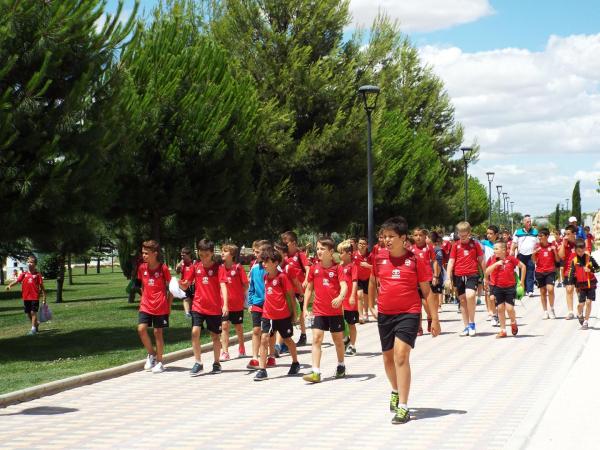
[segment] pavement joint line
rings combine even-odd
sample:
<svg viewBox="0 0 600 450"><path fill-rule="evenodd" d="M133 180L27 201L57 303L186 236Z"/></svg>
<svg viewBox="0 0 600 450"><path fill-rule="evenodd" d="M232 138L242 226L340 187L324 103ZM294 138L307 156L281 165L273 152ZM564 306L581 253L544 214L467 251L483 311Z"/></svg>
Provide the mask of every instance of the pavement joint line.
<svg viewBox="0 0 600 450"><path fill-rule="evenodd" d="M96 383L136 372L142 370L146 360L144 359L109 368L70 377L63 379L0 395L0 408L5 408L8 406L52 395L75 388ZM193 349L191 347L168 353L163 356L163 362L167 364L193 356ZM201 352L205 353L213 350L213 344L210 342L201 346ZM245 342L250 340L252 336L252 331L247 331L243 336ZM238 336L232 336L229 341L231 346L238 343Z"/></svg>

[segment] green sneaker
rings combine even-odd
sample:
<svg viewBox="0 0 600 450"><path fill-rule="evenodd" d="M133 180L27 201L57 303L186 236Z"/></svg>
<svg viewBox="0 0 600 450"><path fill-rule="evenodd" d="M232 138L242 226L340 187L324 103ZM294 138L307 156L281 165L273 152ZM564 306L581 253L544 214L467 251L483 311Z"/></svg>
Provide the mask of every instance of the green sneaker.
<svg viewBox="0 0 600 450"><path fill-rule="evenodd" d="M321 374L319 373L312 372L303 376L303 380L312 383L317 383L321 382Z"/></svg>
<svg viewBox="0 0 600 450"><path fill-rule="evenodd" d="M397 409L396 407L396 412L392 420L392 424L402 424L407 423L410 419L410 415L408 410L403 408L398 407Z"/></svg>
<svg viewBox="0 0 600 450"><path fill-rule="evenodd" d="M336 371L335 378L339 379L340 378L344 378L346 374L345 369L345 365L338 365Z"/></svg>
<svg viewBox="0 0 600 450"><path fill-rule="evenodd" d="M398 393L394 392L391 393L390 404L390 412L395 412L398 406L399 401L399 397Z"/></svg>

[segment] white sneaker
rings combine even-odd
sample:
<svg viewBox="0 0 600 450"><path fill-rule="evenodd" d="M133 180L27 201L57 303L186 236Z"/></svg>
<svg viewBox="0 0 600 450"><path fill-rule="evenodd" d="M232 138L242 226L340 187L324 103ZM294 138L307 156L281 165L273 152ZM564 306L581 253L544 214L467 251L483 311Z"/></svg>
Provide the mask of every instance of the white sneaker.
<svg viewBox="0 0 600 450"><path fill-rule="evenodd" d="M533 297L534 293L533 292L529 292L528 295L530 298Z"/></svg>
<svg viewBox="0 0 600 450"><path fill-rule="evenodd" d="M476 336L476 330L473 328L469 328L468 334L471 338L472 337Z"/></svg>
<svg viewBox="0 0 600 450"><path fill-rule="evenodd" d="M463 337L465 336L469 336L469 329L467 326L463 331L459 333L459 336Z"/></svg>
<svg viewBox="0 0 600 450"><path fill-rule="evenodd" d="M550 312L549 317L550 315L550 319L556 319L556 316L553 308L552 310L551 308Z"/></svg>
<svg viewBox="0 0 600 450"><path fill-rule="evenodd" d="M549 315L548 311L545 311L543 316L543 320L545 320L549 319L550 316Z"/></svg>
<svg viewBox="0 0 600 450"><path fill-rule="evenodd" d="M147 358L146 362L144 366L144 370L148 371L152 369L156 364L156 359L154 355L150 355L150 353L147 357Z"/></svg>
<svg viewBox="0 0 600 450"><path fill-rule="evenodd" d="M165 369L162 362L159 362L153 367L152 372L153 373L161 373L165 371Z"/></svg>
<svg viewBox="0 0 600 450"><path fill-rule="evenodd" d="M493 315L489 314L486 319L486 321L492 321L492 316Z"/></svg>

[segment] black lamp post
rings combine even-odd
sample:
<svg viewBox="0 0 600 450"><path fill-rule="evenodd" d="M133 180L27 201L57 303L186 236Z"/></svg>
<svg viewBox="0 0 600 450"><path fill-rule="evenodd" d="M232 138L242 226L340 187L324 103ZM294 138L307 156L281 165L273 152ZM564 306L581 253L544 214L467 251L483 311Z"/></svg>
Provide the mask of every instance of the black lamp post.
<svg viewBox="0 0 600 450"><path fill-rule="evenodd" d="M499 217L500 222L502 219L503 210L502 209L500 198L502 191L502 185L497 185L496 187L497 189L498 199Z"/></svg>
<svg viewBox="0 0 600 450"><path fill-rule="evenodd" d="M489 220L488 225L492 225L492 199L491 194L492 196L491 189L492 183L495 173L493 172L487 172L486 174L488 178L489 188Z"/></svg>
<svg viewBox="0 0 600 450"><path fill-rule="evenodd" d="M465 185L464 206L464 221L468 221L468 157L472 151L472 147L462 147L461 150L463 154L464 167L465 179Z"/></svg>
<svg viewBox="0 0 600 450"><path fill-rule="evenodd" d="M367 114L368 128L367 153L367 178L368 190L367 194L368 224L368 242L369 250L372 249L374 241L373 218L373 180L372 151L371 124L371 116L376 107L378 97L381 89L372 85L366 85L359 87L358 92L362 98L365 110Z"/></svg>
<svg viewBox="0 0 600 450"><path fill-rule="evenodd" d="M508 226L509 220L509 214L507 205L508 193L503 192L505 193L501 194L503 195L503 202L504 202L503 206L505 214L505 218L507 226Z"/></svg>
<svg viewBox="0 0 600 450"><path fill-rule="evenodd" d="M510 203L511 219L511 234L514 233L514 206L515 202L511 201Z"/></svg>

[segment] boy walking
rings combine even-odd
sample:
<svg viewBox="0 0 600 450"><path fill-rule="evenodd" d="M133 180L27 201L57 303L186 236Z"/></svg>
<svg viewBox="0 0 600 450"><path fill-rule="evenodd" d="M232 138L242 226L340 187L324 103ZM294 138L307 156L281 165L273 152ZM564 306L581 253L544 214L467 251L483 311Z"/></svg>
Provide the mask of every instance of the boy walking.
<svg viewBox="0 0 600 450"><path fill-rule="evenodd" d="M574 319L573 306L573 301L574 287L573 280L568 276L572 261L575 256L575 244L577 229L574 225L568 225L565 229L565 234L558 251L559 256L563 262L563 283L565 287L568 312L565 320L570 320Z"/></svg>
<svg viewBox="0 0 600 450"><path fill-rule="evenodd" d="M340 281L345 281L348 287L347 292L342 304L343 308L344 320L348 325L349 331L348 342L346 347L345 356L356 356L356 346L357 330L356 325L359 321L359 316L358 305L356 299L358 272L357 266L352 262L353 248L349 240L339 244L337 248L341 262L341 276Z"/></svg>
<svg viewBox="0 0 600 450"><path fill-rule="evenodd" d="M27 259L28 267L28 271L20 273L12 282L7 285L6 290L10 290L15 284L22 283L22 295L24 310L31 324L31 328L27 335L35 335L38 331L39 327L39 323L37 319L37 314L39 310L39 302L40 292L42 295L42 303L46 304L46 292L44 287L42 274L37 269L37 257L32 255Z"/></svg>
<svg viewBox="0 0 600 450"><path fill-rule="evenodd" d="M577 239L575 243L575 255L571 262L568 276L570 285L577 287L579 295L578 312L578 319L582 329L587 331L589 324L588 324L592 306L592 301L595 301L596 295L597 279L594 273L600 271L600 268L594 258L586 252L586 243L584 239ZM584 313L584 305L585 307L585 316Z"/></svg>
<svg viewBox="0 0 600 450"><path fill-rule="evenodd" d="M558 253L555 245L549 242L549 231L546 227L538 232L539 243L534 250L532 257L535 264L535 279L540 290L541 302L543 310L543 319L556 319L554 308L554 286L556 274L556 264L559 260Z"/></svg>

